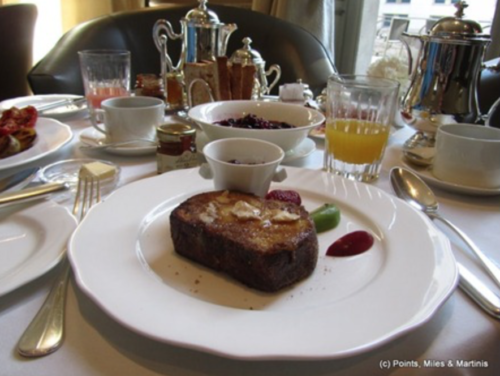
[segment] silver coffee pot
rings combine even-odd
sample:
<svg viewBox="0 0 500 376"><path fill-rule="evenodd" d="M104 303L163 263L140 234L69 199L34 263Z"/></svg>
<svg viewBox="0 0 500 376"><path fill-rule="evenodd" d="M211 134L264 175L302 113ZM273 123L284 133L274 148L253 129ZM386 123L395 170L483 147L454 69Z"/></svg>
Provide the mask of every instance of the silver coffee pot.
<svg viewBox="0 0 500 376"><path fill-rule="evenodd" d="M456 3L457 11L454 17L440 18L426 35L403 34L421 42L416 62L412 62L410 50L411 83L403 101L403 110L408 116L410 125L422 132L435 133L440 124L458 122L476 123L480 118L480 114L477 95L477 86L485 51L491 40L489 35L483 34L481 27L477 22L463 19L466 4L464 1Z"/></svg>
<svg viewBox="0 0 500 376"><path fill-rule="evenodd" d="M207 0L199 0L199 6L189 11L184 18L180 19L181 31L179 34L175 33L170 22L164 19L157 20L153 28L153 38L158 49L166 65L167 72L182 72L185 63L192 62L199 62L205 60L215 60L216 57L226 55L226 51L229 37L237 28L236 24L225 24L220 22L218 16L212 11L207 8ZM167 43L168 39L176 40L180 39L182 42L179 60L175 66L168 52Z"/></svg>
<svg viewBox="0 0 500 376"><path fill-rule="evenodd" d="M446 17L438 20L427 34L423 35L402 34L420 42L420 48L415 62L413 62L410 46L406 43L410 64L411 83L403 99L402 107L404 120L418 131L404 143L403 154L409 162L422 166L428 166L433 163L435 138L438 127L443 124L456 123L478 123L482 117L479 109L477 88L483 60L486 49L491 40L489 35L483 34L481 26L475 21L463 19L464 10L467 6L466 1L461 1L456 4L457 10L454 17Z"/></svg>
<svg viewBox="0 0 500 376"><path fill-rule="evenodd" d="M259 52L250 47L252 41L248 36L242 40L243 44L243 47L232 54L229 60L232 63L239 63L243 65L255 65L257 74L256 81L254 87L255 97L258 99L265 95L269 94L272 89L278 82L281 76L281 69L279 65L275 64L271 65L266 72L266 62L262 57ZM267 77L273 74L275 73L274 79L269 86Z"/></svg>

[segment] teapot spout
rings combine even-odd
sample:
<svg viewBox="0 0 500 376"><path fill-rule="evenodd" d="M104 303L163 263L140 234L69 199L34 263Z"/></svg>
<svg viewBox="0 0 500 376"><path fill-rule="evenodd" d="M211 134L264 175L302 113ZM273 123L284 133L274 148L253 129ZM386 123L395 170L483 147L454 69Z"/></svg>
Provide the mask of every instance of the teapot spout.
<svg viewBox="0 0 500 376"><path fill-rule="evenodd" d="M219 41L219 49L217 52L218 56L222 56L226 55L227 47L229 38L234 31L237 30L237 25L233 23L234 24L228 24L224 25L220 28Z"/></svg>

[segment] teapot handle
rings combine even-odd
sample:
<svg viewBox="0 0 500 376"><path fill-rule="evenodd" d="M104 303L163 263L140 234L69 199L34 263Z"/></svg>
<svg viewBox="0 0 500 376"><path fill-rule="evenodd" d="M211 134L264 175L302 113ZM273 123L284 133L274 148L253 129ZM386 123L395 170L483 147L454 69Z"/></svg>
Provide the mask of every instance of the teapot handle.
<svg viewBox="0 0 500 376"><path fill-rule="evenodd" d="M281 69L279 65L275 64L274 64L270 66L270 68L265 73L266 77L267 76L271 75L273 71L276 73L275 79L273 81L270 85L269 84L266 90L268 95L270 93L273 88L278 82L281 76Z"/></svg>
<svg viewBox="0 0 500 376"><path fill-rule="evenodd" d="M203 85L209 96L211 102L215 101L210 85L204 80L200 78L195 78L189 85L189 87L187 92L188 100L188 104L189 108L193 108L193 100L192 95L193 97L193 88L196 83L199 83Z"/></svg>
<svg viewBox="0 0 500 376"><path fill-rule="evenodd" d="M413 70L413 64L414 66L413 59L411 49L409 44L405 38L400 38L401 43L402 42L406 49L408 57L408 75L411 77ZM414 34L410 34L405 32L401 34L403 35L402 36L410 38L414 38L419 40L422 45L423 40L421 35ZM421 44L420 48L422 48Z"/></svg>
<svg viewBox="0 0 500 376"><path fill-rule="evenodd" d="M167 48L167 44L168 38L174 40L183 38L184 30L181 30L181 34L176 34L173 30L172 26L169 21L163 20L165 19L161 19L156 21L153 28L153 39L157 48L161 54L162 66L162 71L164 66L166 67L168 72L177 71L182 70L185 58L185 48L184 43L182 43L180 56L176 66L174 67L171 59L168 53Z"/></svg>
<svg viewBox="0 0 500 376"><path fill-rule="evenodd" d="M485 120L485 125L488 126L493 126L490 121L493 114L497 111L500 106L500 98L498 98L491 107L488 112L484 117L483 115L483 120Z"/></svg>

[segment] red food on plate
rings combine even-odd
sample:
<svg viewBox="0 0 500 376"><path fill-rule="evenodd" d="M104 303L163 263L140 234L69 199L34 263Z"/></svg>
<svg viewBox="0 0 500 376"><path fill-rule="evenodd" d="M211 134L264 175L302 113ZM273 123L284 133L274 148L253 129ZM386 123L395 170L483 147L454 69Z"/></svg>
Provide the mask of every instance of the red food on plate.
<svg viewBox="0 0 500 376"><path fill-rule="evenodd" d="M37 136L37 134L34 128L38 118L38 112L34 106L28 106L21 109L14 107L4 111L0 118L0 159L6 158L19 153L33 146Z"/></svg>
<svg viewBox="0 0 500 376"><path fill-rule="evenodd" d="M374 239L372 235L365 231L360 230L349 233L337 240L329 247L326 254L329 256L343 257L348 256L354 256L362 253L368 250L372 247L374 243Z"/></svg>
<svg viewBox="0 0 500 376"><path fill-rule="evenodd" d="M0 121L0 136L3 136L11 134L20 129L27 128L31 128L35 127L36 122L38 118L38 112L35 107L31 106L26 107L22 108L13 107L3 112Z"/></svg>

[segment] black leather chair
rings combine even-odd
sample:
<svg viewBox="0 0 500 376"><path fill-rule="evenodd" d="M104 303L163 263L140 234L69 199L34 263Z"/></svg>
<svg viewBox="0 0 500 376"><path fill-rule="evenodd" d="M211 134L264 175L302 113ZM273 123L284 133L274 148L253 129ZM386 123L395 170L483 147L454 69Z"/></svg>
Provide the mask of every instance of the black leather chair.
<svg viewBox="0 0 500 376"><path fill-rule="evenodd" d="M487 114L497 99L500 99L500 58L487 61L484 65L488 68L483 69L481 73L478 90L478 94L479 106L482 114ZM500 127L500 108L499 108L491 115L490 124L496 127Z"/></svg>
<svg viewBox="0 0 500 376"><path fill-rule="evenodd" d="M28 73L32 67L33 61L33 43L34 29L38 13L35 5L31 4L0 5L0 49L2 57L0 59L0 100L29 95L30 91L27 78Z"/></svg>
<svg viewBox="0 0 500 376"><path fill-rule="evenodd" d="M159 7L142 9L137 11L117 13L94 19L78 26L66 33L55 46L29 73L29 81L34 94L60 93L83 94L83 88L77 52L86 49L126 49L131 51L132 63L132 77L139 73L160 73L160 55L154 44L152 34L153 26L158 19L166 19L171 22L176 32L180 32L180 20L193 6L166 8ZM325 87L327 79L336 70L325 48L317 38L303 28L276 18L246 9L213 5L208 7L215 12L222 23L237 23L238 29L230 37L227 52L228 56L243 46L242 39L248 36L252 39L252 47L260 52L267 65L279 64L283 72L279 84L294 82L300 79L309 84L312 91L317 95ZM175 62L180 51L180 40L169 40L168 49ZM276 85L274 94L278 93Z"/></svg>

